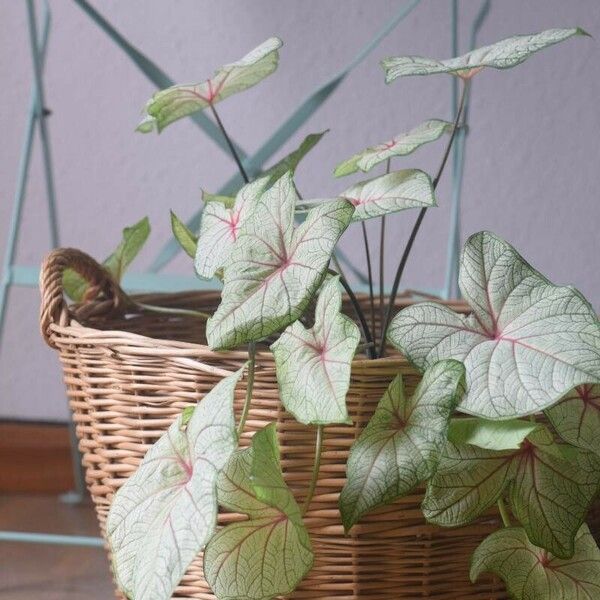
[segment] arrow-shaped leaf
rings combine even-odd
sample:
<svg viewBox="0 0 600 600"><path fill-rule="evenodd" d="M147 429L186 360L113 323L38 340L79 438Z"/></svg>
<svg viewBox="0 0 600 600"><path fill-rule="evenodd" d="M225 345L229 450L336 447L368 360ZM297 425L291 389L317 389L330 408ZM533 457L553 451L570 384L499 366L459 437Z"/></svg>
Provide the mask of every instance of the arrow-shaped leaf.
<svg viewBox="0 0 600 600"><path fill-rule="evenodd" d="M115 250L103 263L115 280L115 281L120 282L127 268L138 254L144 245L150 233L150 226L147 216L133 225L123 229L121 241ZM63 278L64 289L68 296L75 301L79 302L83 300L88 287L87 281L72 269L66 269Z"/></svg>
<svg viewBox="0 0 600 600"><path fill-rule="evenodd" d="M577 447L585 449L600 456L600 385L581 385L570 392L557 404L545 412L547 416L559 435L567 442Z"/></svg>
<svg viewBox="0 0 600 600"><path fill-rule="evenodd" d="M431 477L435 469L440 452L445 443L449 418L457 402L457 394L464 372L463 365L456 361L439 361L426 371L411 399L405 399L401 374L393 380L364 431L352 447L347 466L347 480L340 497L340 509L344 526L347 531L366 513L379 506L390 503L411 491L415 486Z"/></svg>
<svg viewBox="0 0 600 600"><path fill-rule="evenodd" d="M573 540L598 489L599 476L598 461L588 454L579 451L569 452L554 443L549 432L539 425L528 437L518 450L496 451L465 444L448 443L442 453L437 471L429 483L422 507L425 516L430 522L445 526L461 526L475 519L491 506L508 490L512 511L527 531L530 539L535 543L562 557L570 557L573 552Z"/></svg>
<svg viewBox="0 0 600 600"><path fill-rule="evenodd" d="M148 451L138 469L126 482L115 496L108 516L106 529L113 559L114 572L120 589L135 600L163 600L170 597L191 562L215 531L217 512L216 483L218 475L237 445L233 409L234 389L241 375L241 370L217 384L200 402L184 427L181 415Z"/></svg>
<svg viewBox="0 0 600 600"><path fill-rule="evenodd" d="M207 323L207 337L211 348L228 349L250 341L258 341L286 327L299 318L322 281L335 245L352 218L353 206L343 199L322 205L309 211L305 221L298 227L294 228L294 210L298 198L291 176L288 172L261 196L250 216L243 224L226 267L221 303L213 316Z"/></svg>
<svg viewBox="0 0 600 600"><path fill-rule="evenodd" d="M289 326L271 346L275 360L277 378L282 402L298 421L308 424L348 423L349 419L346 404L346 394L349 389L351 365L360 337L359 329L353 321L341 313L342 296L339 287L339 278L335 277L326 282L322 288L316 306L314 327L307 329L297 321Z"/></svg>
<svg viewBox="0 0 600 600"><path fill-rule="evenodd" d="M453 124L442 120L432 119L426 121L409 131L396 136L388 142L370 147L354 155L337 166L334 172L336 177L346 176L360 170L366 173L379 163L397 156L404 156L410 154L423 145L438 139L445 133L452 131Z"/></svg>
<svg viewBox="0 0 600 600"><path fill-rule="evenodd" d="M504 580L511 598L515 600L591 600L600 597L600 552L586 525L582 525L577 534L573 558L566 560L554 557L545 550L534 545L528 540L526 532L520 528L506 528L492 534L485 539L476 550L473 556L470 575L474 583L483 572L494 573Z"/></svg>
<svg viewBox="0 0 600 600"><path fill-rule="evenodd" d="M387 84L399 77L415 75L427 75L441 73L453 74L465 79L469 79L484 68L507 69L522 63L533 54L543 49L578 35L590 35L580 28L552 29L535 34L521 35L514 36L484 47L479 48L455 58L440 61L419 56L407 56L386 58L381 63L386 75Z"/></svg>
<svg viewBox="0 0 600 600"><path fill-rule="evenodd" d="M505 419L536 413L553 405L577 385L600 382L600 323L592 307L578 291L571 287L556 287L528 264L508 243L489 232L481 232L469 238L462 253L459 280L461 291L473 310L473 315L462 316L443 306L428 302L408 307L397 315L391 323L388 340L422 370L440 359L451 358L465 362L467 391L459 408L465 412L491 419Z"/></svg>
<svg viewBox="0 0 600 600"><path fill-rule="evenodd" d="M204 574L218 600L265 600L290 594L311 568L313 563L313 553L308 533L303 523L299 508L292 494L284 482L281 471L279 453L274 425L270 425L254 435L251 448L235 453L218 479L218 500L224 508L246 514L249 519L230 524L218 531L208 544L204 556Z"/></svg>
<svg viewBox="0 0 600 600"><path fill-rule="evenodd" d="M201 83L190 85L176 85L156 93L148 102L145 108L145 115L137 130L147 134L155 129L159 132L175 121L215 104L234 94L245 90L255 85L275 71L278 65L279 55L278 50L282 45L281 39L272 36L237 62L225 65L216 71L213 77Z"/></svg>

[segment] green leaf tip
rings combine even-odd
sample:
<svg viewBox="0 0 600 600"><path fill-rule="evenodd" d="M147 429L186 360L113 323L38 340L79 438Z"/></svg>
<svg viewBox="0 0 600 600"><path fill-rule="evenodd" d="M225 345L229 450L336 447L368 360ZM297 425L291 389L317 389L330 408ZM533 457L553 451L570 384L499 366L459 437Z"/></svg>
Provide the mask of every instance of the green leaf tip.
<svg viewBox="0 0 600 600"><path fill-rule="evenodd" d="M182 222L176 214L171 209L170 213L172 233L184 251L192 258L194 258L196 254L196 249L198 241L198 237L193 234L186 224Z"/></svg>

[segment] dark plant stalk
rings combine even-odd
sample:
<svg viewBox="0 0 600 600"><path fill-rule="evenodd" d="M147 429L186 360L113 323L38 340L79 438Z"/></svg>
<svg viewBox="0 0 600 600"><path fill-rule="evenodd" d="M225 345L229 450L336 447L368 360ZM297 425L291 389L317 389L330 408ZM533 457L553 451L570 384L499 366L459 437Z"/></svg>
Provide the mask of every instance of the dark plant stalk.
<svg viewBox="0 0 600 600"><path fill-rule="evenodd" d="M309 508L315 492L320 469L323 444L323 439L324 429L323 425L318 425L316 431L315 454L311 479L307 495L302 508L302 516L305 516Z"/></svg>
<svg viewBox="0 0 600 600"><path fill-rule="evenodd" d="M375 315L374 292L372 268L370 250L366 225L364 219L361 222L365 251L368 277L369 295L370 307L371 329L372 334L375 335Z"/></svg>
<svg viewBox="0 0 600 600"><path fill-rule="evenodd" d="M240 158L228 134L213 104L210 104L211 111L222 133L230 151L236 163L242 177L244 179L245 183L249 183L250 180L243 166Z"/></svg>
<svg viewBox="0 0 600 600"><path fill-rule="evenodd" d="M381 337L378 353L379 357L384 356L387 330L389 326L393 309L401 278L413 245L427 210L427 207L421 209L410 235L396 272L386 311L384 322L382 326ZM450 139L448 143L439 169L433 183L433 189L436 189L441 177L448 159L456 134L462 116L469 87L469 80L463 80L460 102Z"/></svg>
<svg viewBox="0 0 600 600"><path fill-rule="evenodd" d="M246 395L239 423L237 429L237 438L239 440L244 430L245 425L249 412L251 404L253 391L256 357L256 342L251 342L248 346L248 352L249 356L248 365L248 377L246 391Z"/></svg>
<svg viewBox="0 0 600 600"><path fill-rule="evenodd" d="M379 301L380 321L380 325L383 325L385 312L384 300L385 288L385 275L384 271L385 263L385 238L386 216L382 215L380 222L380 234L379 257ZM385 174L389 174L391 169L391 158L388 158L386 164ZM372 335L376 336L376 332L374 330Z"/></svg>

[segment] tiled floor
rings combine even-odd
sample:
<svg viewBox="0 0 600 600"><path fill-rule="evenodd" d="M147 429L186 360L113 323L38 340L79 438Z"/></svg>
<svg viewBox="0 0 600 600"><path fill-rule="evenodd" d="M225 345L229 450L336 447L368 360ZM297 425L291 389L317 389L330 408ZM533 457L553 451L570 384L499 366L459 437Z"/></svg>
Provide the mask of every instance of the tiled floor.
<svg viewBox="0 0 600 600"><path fill-rule="evenodd" d="M115 598L106 556L103 549L0 542L0 600L111 600ZM97 536L98 532L92 505L72 506L63 504L53 496L1 495L0 500L0 530L28 531Z"/></svg>

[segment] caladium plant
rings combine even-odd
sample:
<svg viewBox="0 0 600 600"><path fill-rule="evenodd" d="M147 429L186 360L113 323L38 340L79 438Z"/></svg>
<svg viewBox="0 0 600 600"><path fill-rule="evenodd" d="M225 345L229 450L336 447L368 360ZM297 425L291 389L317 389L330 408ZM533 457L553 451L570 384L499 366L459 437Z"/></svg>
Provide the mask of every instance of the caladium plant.
<svg viewBox="0 0 600 600"><path fill-rule="evenodd" d="M458 283L471 312L461 316L442 304L427 302L410 306L393 316L396 293L412 246L427 210L437 205L435 192L463 116L470 80L486 67L505 69L520 64L535 52L586 32L575 27L513 37L446 61L406 55L382 61L388 83L401 76L446 73L460 77L464 89L453 123L433 118L383 144L373 145L337 165L336 177L367 171L385 162L385 173L357 182L330 199L303 200L295 186L294 171L325 133L309 135L296 150L251 181L214 105L260 82L277 69L281 40L272 37L241 59L218 69L213 77L197 84L175 86L157 93L148 103L139 131L159 130L197 111L210 109L246 184L230 197L203 192L205 207L199 232L192 231L172 213L172 231L194 263L197 276L222 280L221 303L212 315L204 315L208 343L215 352L248 345L246 396L237 426L233 414L233 395L242 370L222 380L196 407L185 410L149 451L140 466L114 498L107 525L116 578L122 591L132 600L167 600L195 555L204 550L204 574L218 600L265 600L290 594L313 566L313 548L304 518L315 494L326 427L352 422L345 403L357 351L379 360L393 347L405 355L424 376L413 394L405 394L401 374L395 377L349 453L346 484L339 497L341 522L347 532L366 514L422 486L424 518L443 527L462 526L497 507L505 527L484 540L473 556L471 579L488 570L502 577L514 600L594 599L600 591L600 553L583 520L600 487L600 325L591 306L575 288L556 286L526 262L508 242L489 232L479 232L466 240ZM312 478L301 507L284 480L275 423L256 433L249 448L235 451L253 400L253 384L259 345L273 354L281 402L295 420L315 429L315 454ZM364 312L335 257L336 244L347 229L361 223L369 276L370 320ZM386 214L420 208L385 305L382 247ZM417 169L392 169L391 162L445 136L447 140L435 177ZM375 318L374 284L365 219L380 220L380 327ZM146 229L124 231L124 243L106 265L118 278L135 254ZM240 514L238 518L216 531L217 506ZM341 310L344 290L353 308L356 322Z"/></svg>

